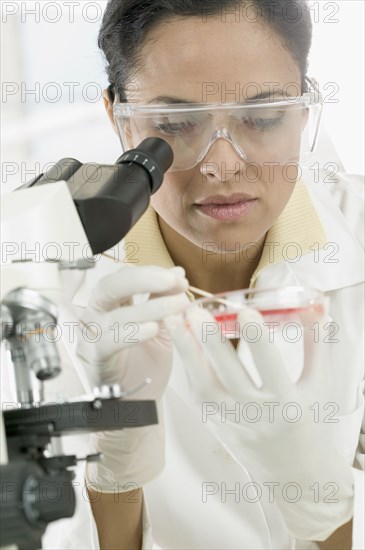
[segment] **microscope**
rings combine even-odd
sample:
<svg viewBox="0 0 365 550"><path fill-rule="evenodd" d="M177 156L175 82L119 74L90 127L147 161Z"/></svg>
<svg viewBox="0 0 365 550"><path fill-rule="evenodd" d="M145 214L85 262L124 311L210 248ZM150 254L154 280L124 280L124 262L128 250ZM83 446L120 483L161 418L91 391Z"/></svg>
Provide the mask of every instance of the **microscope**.
<svg viewBox="0 0 365 550"><path fill-rule="evenodd" d="M29 550L42 548L42 537L49 523L58 519L72 517L75 511L74 474L72 469L80 459L73 455L64 455L56 443L63 435L129 428L131 406L134 412L133 427L156 424L158 420L155 401L125 399L133 392L125 393L119 385L97 387L82 399L46 403L43 385L58 376L62 367L59 352L52 334L57 324L59 307L63 298L63 272L70 270L83 270L95 267L92 258L118 244L149 206L149 197L161 186L165 172L172 164L173 154L168 144L159 138L147 138L135 149L125 152L114 165L84 164L74 159L64 159L14 192L2 195L1 325L0 330L2 346L6 349L6 364L0 367L10 369L16 392L12 410L2 410L0 427L1 461L0 546ZM98 455L89 455L81 459L89 461L103 459Z"/></svg>

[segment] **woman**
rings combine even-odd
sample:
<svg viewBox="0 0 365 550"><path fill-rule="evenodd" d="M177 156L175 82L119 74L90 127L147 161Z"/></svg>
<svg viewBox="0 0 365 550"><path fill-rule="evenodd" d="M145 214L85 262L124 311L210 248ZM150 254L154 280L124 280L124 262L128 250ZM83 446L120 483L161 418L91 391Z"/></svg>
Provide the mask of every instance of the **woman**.
<svg viewBox="0 0 365 550"><path fill-rule="evenodd" d="M319 120L320 100L306 74L311 35L310 12L305 2L256 0L250 2L109 0L98 41L106 57L110 86L103 97L110 120L126 148L136 146L146 135L157 135L172 143L175 160L159 191L151 199L151 207L126 238L125 246L132 247L134 266L108 276L97 286L83 320L105 323L112 312L114 320L139 322L143 332L137 345L100 346L79 353L89 362L97 363L106 383L120 381L128 390L150 375L153 383L137 391L138 398L163 398L165 425L93 436L95 447L105 455L102 463L88 465L87 478L101 548L151 548L151 521L154 541L163 548L292 548L295 537L304 539L306 549L317 539L323 547L350 547L353 491L348 475L358 443L361 418L363 372L359 354L358 309L362 276L359 260L361 250L353 234L358 224L358 204L349 187L339 183L332 194L324 185L306 185L300 180L299 148L312 148ZM339 473L342 512L334 512L321 531L323 504L305 502L298 515L266 495L259 499L242 498L242 488L262 478L204 423L200 421L191 405L194 384L185 391L182 371L175 368L168 384L174 354L170 336L160 319L184 309L186 282L180 269L165 276L150 264L164 268L183 267L190 284L212 293L243 288L300 285L316 287L330 295L330 318L340 326L341 343L330 345L328 363L331 367L331 401L338 403L340 420L333 436L340 454L328 447L328 457L317 438L318 461ZM301 462L283 427L276 444L286 464ZM129 295L150 292L149 302L130 306ZM217 488L225 487L225 496L214 499L204 492L210 482L211 496ZM331 263L326 262L333 243L338 244ZM256 458L264 463L265 445ZM305 479L306 461L299 468ZM149 511L142 501L142 486ZM275 464L273 480L281 466ZM163 461L166 435L166 466ZM284 459L292 451L292 461Z"/></svg>

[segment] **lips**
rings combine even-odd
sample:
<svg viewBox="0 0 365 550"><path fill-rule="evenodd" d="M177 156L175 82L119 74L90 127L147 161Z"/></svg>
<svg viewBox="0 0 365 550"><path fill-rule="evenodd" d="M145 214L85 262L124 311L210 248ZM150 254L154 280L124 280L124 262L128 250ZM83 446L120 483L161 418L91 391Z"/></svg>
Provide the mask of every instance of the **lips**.
<svg viewBox="0 0 365 550"><path fill-rule="evenodd" d="M250 195L242 193L236 193L228 196L220 195L214 195L201 200L194 204L199 212L214 219L222 221L236 221L243 217L253 209L257 203L257 198L253 197Z"/></svg>
<svg viewBox="0 0 365 550"><path fill-rule="evenodd" d="M235 193L227 196L223 195L213 195L206 198L202 200L198 200L196 203L197 205L218 204L216 205L233 204L243 202L256 199L253 196L245 193Z"/></svg>

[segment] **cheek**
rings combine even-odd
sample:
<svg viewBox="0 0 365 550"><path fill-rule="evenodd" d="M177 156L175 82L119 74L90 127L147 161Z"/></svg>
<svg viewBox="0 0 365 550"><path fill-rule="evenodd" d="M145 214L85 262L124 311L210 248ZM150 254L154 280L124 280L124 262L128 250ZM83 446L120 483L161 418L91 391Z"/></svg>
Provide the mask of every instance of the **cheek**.
<svg viewBox="0 0 365 550"><path fill-rule="evenodd" d="M169 225L174 225L170 222L175 218L179 219L183 217L184 199L186 192L186 177L182 179L181 175L171 174L166 174L162 185L158 191L151 196L151 204L156 211Z"/></svg>
<svg viewBox="0 0 365 550"><path fill-rule="evenodd" d="M274 166L266 166L262 167L262 175L261 180L265 188L265 194L267 209L269 213L271 225L275 220L280 214L281 214L289 200L293 192L298 176L298 165L295 161L284 165Z"/></svg>
<svg viewBox="0 0 365 550"><path fill-rule="evenodd" d="M206 235L207 229L198 217L198 220L193 205L197 197L201 196L202 190L200 169L196 167L191 170L165 174L164 182L160 188L155 194L151 196L151 204L159 216L174 230L187 240L198 246L206 239Z"/></svg>

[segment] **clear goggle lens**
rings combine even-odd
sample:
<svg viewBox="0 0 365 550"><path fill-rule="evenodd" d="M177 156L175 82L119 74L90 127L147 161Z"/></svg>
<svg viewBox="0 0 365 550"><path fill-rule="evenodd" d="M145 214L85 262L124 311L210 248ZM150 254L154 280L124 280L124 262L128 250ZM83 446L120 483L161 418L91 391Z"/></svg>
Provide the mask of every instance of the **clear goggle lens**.
<svg viewBox="0 0 365 550"><path fill-rule="evenodd" d="M284 165L291 162L295 162L314 150L322 107L321 101L314 102L310 100L310 94L305 94L300 98L290 98L290 100L267 103L223 104L189 104L138 106L125 103L114 104L114 117L118 130L123 149L135 148L146 137L160 137L169 143L174 153L174 161L169 171L177 171L190 169L202 162L216 140L225 139L229 141L243 160L248 163Z"/></svg>

